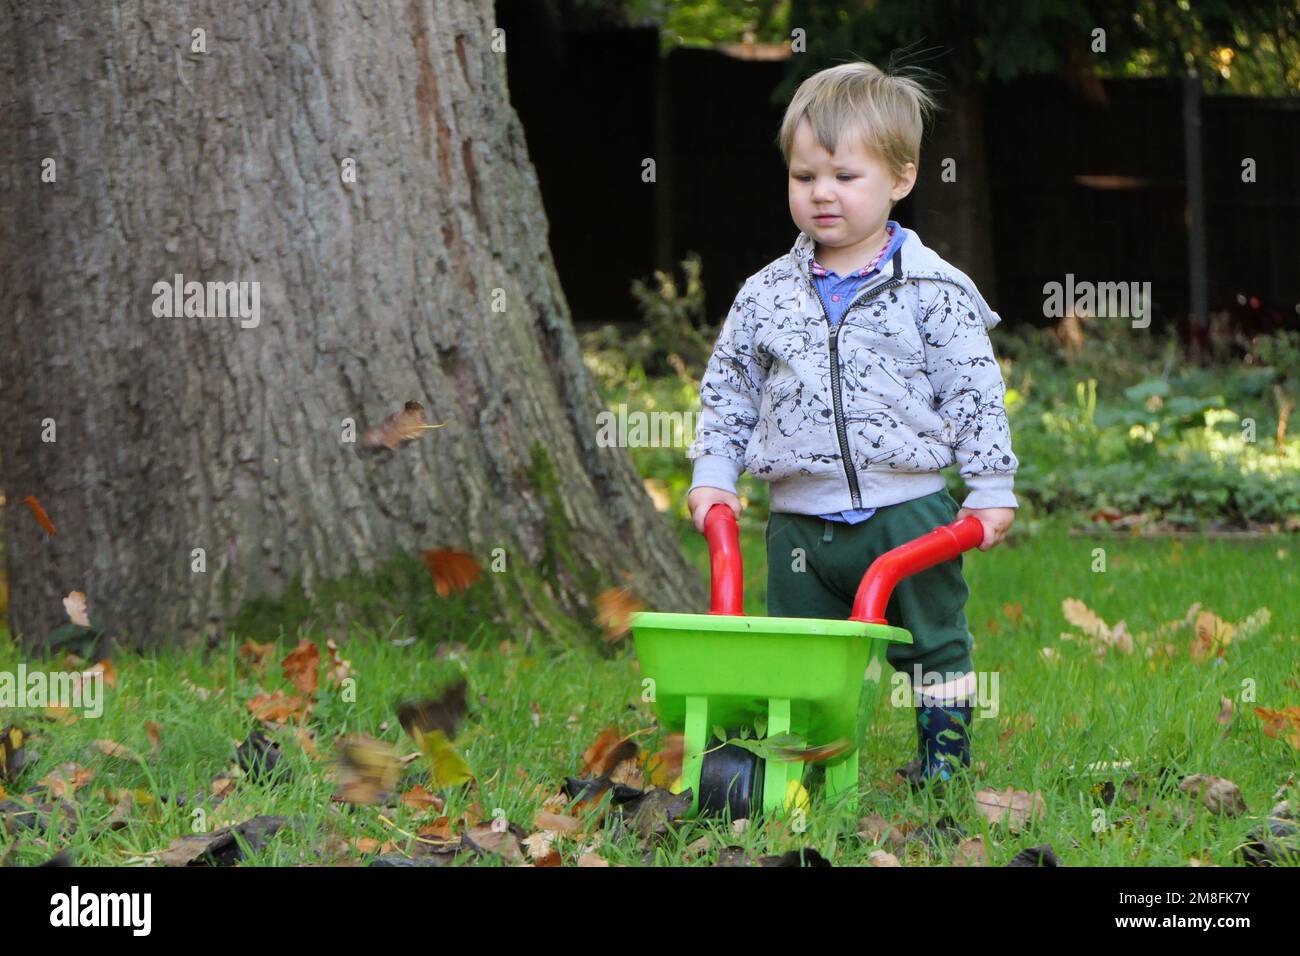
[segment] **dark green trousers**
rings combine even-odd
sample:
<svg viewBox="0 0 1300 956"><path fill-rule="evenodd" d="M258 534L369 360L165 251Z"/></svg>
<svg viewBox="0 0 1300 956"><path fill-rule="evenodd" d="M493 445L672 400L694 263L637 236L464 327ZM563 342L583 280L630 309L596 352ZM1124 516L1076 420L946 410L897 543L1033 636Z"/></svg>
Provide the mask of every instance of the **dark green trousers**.
<svg viewBox="0 0 1300 956"><path fill-rule="evenodd" d="M845 619L851 614L853 598L869 564L882 554L956 518L959 506L945 489L919 499L883 507L865 522L853 525L806 515L771 513L766 531L768 569L767 616ZM918 664L923 672L962 674L974 670L971 655L972 639L963 610L969 591L962 574L961 556L898 582L886 610L887 623L910 631L914 644L889 644L885 655L890 665L911 675Z"/></svg>

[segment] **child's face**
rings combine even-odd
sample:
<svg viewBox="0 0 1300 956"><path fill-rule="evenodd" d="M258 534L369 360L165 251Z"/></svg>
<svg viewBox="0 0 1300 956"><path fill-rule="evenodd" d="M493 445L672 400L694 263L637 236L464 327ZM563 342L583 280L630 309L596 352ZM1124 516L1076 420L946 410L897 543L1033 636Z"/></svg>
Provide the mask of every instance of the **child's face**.
<svg viewBox="0 0 1300 956"><path fill-rule="evenodd" d="M859 257L863 264L878 251L892 201L898 201L909 193L915 181L916 169L909 162L902 176L893 176L880 157L869 151L856 135L843 135L833 155L819 144L807 119L798 125L792 144L789 173L789 207L795 223L818 243L819 251L835 248L837 264L850 269Z"/></svg>

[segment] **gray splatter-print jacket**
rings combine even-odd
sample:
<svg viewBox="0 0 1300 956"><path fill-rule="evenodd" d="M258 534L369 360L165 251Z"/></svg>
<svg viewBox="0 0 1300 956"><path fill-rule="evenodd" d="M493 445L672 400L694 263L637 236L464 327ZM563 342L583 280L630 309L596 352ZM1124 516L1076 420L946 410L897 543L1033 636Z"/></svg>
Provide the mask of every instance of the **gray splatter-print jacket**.
<svg viewBox="0 0 1300 956"><path fill-rule="evenodd" d="M862 287L837 327L831 328L809 272L815 243L802 231L791 251L766 266L744 282L724 323L701 384L701 412L689 456L695 463L693 484L732 490L742 469L770 484L770 507L775 512L816 514L889 505L927 495L945 487L939 470L957 462L969 492L963 504L967 508L1016 507L1012 486L1018 463L1012 451L1004 400L1005 386L986 331L1000 322L968 277L925 246L915 232L906 228L907 239L888 263Z"/></svg>

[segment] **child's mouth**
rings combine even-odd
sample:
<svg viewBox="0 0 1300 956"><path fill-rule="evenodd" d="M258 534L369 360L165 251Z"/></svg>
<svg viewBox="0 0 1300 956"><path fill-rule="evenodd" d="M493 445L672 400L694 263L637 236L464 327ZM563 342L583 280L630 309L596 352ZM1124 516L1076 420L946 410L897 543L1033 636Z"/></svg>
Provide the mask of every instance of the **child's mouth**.
<svg viewBox="0 0 1300 956"><path fill-rule="evenodd" d="M840 217L833 215L827 215L823 216L815 216L814 220L817 224L826 225L839 219Z"/></svg>

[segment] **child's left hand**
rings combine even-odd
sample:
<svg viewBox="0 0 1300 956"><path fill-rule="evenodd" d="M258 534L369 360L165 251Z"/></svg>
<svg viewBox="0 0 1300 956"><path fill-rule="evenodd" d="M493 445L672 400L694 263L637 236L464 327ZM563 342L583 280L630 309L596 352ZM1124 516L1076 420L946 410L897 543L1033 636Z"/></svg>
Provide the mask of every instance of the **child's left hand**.
<svg viewBox="0 0 1300 956"><path fill-rule="evenodd" d="M978 548L982 551L988 551L1005 538L1007 531L1015 519L1015 508L996 508L974 509L960 508L957 516L958 520L970 515L977 517L984 526L984 541Z"/></svg>

